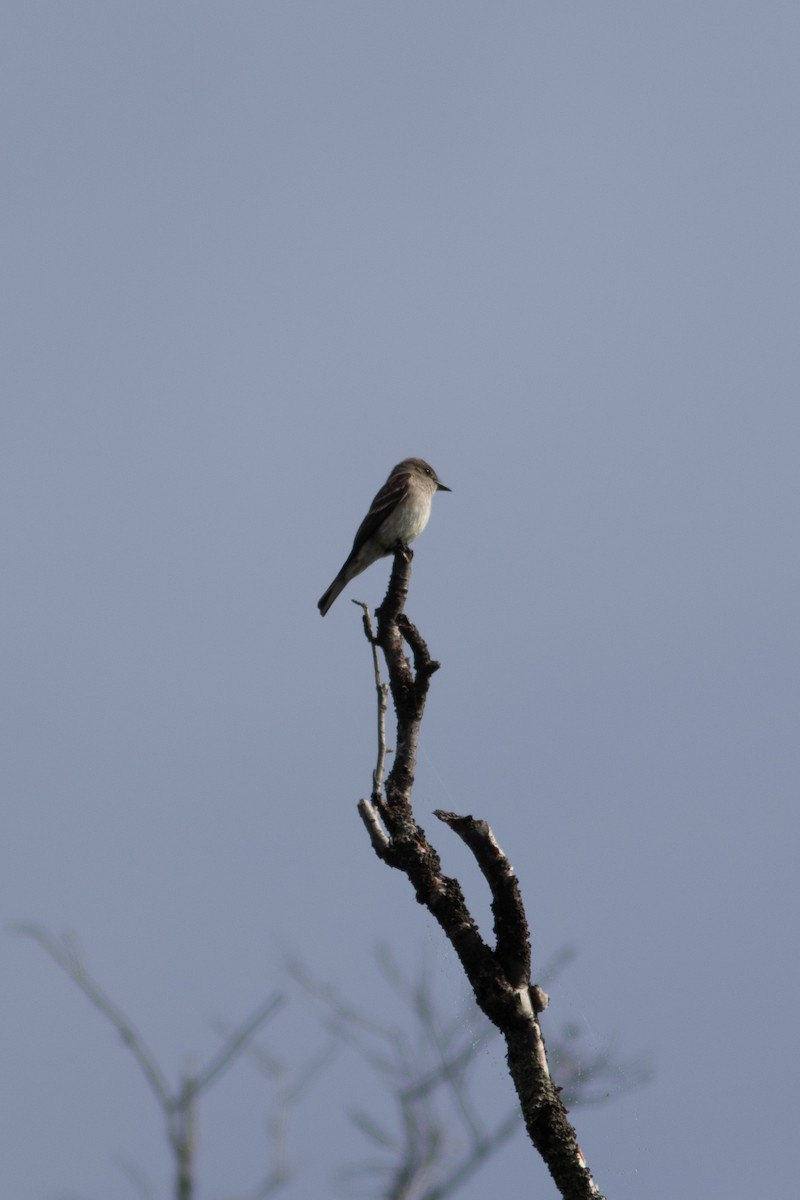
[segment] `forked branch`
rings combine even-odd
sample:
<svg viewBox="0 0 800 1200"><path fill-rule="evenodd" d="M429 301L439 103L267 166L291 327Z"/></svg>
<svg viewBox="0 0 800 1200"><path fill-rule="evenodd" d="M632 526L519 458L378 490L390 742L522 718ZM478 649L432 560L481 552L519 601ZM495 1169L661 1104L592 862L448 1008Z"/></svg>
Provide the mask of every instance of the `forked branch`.
<svg viewBox="0 0 800 1200"><path fill-rule="evenodd" d="M548 1001L543 991L531 982L531 953L528 927L518 882L508 859L485 821L440 810L436 815L468 845L491 890L495 945L484 942L457 880L444 874L439 856L414 817L412 801L420 728L432 676L441 664L432 659L424 640L402 610L410 581L412 552L398 545L386 598L377 612L377 631L374 635L365 605L365 631L372 647L377 693L385 697L376 647L383 653L397 722L395 758L382 791L379 771L374 772L371 799L360 801L358 807L376 853L385 863L407 874L419 902L428 908L454 947L472 987L479 1006L505 1037L508 1063L530 1139L543 1158L564 1200L602 1200L579 1146L557 1088L550 1075L538 1016ZM385 719L379 718L378 767L386 761Z"/></svg>

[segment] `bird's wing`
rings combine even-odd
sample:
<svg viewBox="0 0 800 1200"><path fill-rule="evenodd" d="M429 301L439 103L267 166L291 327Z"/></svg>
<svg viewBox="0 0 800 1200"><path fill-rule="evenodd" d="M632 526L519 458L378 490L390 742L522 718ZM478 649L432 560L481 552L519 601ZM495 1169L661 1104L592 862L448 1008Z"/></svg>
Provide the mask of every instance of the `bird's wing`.
<svg viewBox="0 0 800 1200"><path fill-rule="evenodd" d="M401 474L393 474L376 495L366 516L357 530L353 544L353 553L362 547L376 532L395 507L403 500L407 493L409 475L405 472Z"/></svg>

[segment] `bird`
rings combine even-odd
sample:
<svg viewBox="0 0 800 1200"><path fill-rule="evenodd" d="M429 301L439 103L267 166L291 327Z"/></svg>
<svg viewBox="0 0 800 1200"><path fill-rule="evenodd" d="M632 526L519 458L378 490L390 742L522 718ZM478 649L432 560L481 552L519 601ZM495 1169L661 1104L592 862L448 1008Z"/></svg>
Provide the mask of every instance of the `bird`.
<svg viewBox="0 0 800 1200"><path fill-rule="evenodd" d="M379 558L390 554L398 543L407 545L421 533L429 519L433 494L437 491L451 492L450 488L443 484L432 467L421 458L410 457L397 464L390 473L386 482L376 495L366 516L357 530L351 552L337 575L318 602L319 613L324 616L347 584Z"/></svg>

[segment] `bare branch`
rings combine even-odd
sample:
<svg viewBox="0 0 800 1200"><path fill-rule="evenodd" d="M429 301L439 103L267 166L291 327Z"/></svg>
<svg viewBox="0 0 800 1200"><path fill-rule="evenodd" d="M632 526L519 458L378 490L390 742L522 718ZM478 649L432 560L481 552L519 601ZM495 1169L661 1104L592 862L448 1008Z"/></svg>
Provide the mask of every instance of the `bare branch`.
<svg viewBox="0 0 800 1200"><path fill-rule="evenodd" d="M296 1169L290 1158L288 1143L289 1121L292 1107L305 1093L335 1052L335 1045L330 1042L298 1068L291 1068L283 1058L263 1045L256 1043L248 1044L242 1051L271 1083L276 1093L276 1101L267 1121L267 1142L270 1170L241 1200L266 1200L287 1185ZM215 1026L224 1033L227 1027L216 1021Z"/></svg>
<svg viewBox="0 0 800 1200"><path fill-rule="evenodd" d="M412 554L406 547L398 545L386 597L377 612L377 635L367 635L374 655L376 643L384 655L397 722L395 759L385 783L385 803L369 806L363 800L358 808L378 857L408 876L419 902L427 907L453 945L473 989L479 1007L504 1035L510 1072L516 1088L529 1137L544 1160L564 1200L603 1200L584 1159L558 1091L551 1079L538 1015L547 998L532 982L528 928L518 884L507 859L486 823L452 813L437 813L470 847L491 889L496 943L492 948L483 941L457 880L444 875L439 857L413 815L412 796L421 723L432 676L439 666L431 657L424 640L402 610L409 585ZM404 651L404 643L412 651L413 668ZM387 837L378 837L375 827L381 823Z"/></svg>
<svg viewBox="0 0 800 1200"><path fill-rule="evenodd" d="M388 945L381 944L375 955L393 997L403 999L414 1024L391 1024L375 1019L374 1010L357 1007L331 985L314 977L299 960L288 960L288 970L306 994L323 1005L322 1022L335 1039L353 1048L374 1069L397 1108L395 1123L377 1119L373 1110L351 1109L351 1120L370 1143L372 1154L368 1160L349 1168L342 1177L364 1187L364 1196L387 1198L399 1194L415 1200L442 1200L453 1193L523 1125L519 1106L499 1119L492 1112L480 1113L481 1086L469 1077L489 1041L499 1032L474 1005L472 992L465 993L466 1004L446 1011L438 1001L425 958L415 975L407 976ZM612 1092L615 1096L642 1083L643 1075L636 1065L616 1065L609 1051L590 1054L579 1044L580 1026L573 1023L551 1039L550 1056L558 1067L565 1100L570 1104L595 1103ZM559 951L545 969L545 976L553 979L574 956L574 950Z"/></svg>
<svg viewBox="0 0 800 1200"><path fill-rule="evenodd" d="M363 799L358 802L358 811L364 823L376 854L381 858L385 858L390 848L390 840L382 824L377 806L374 802Z"/></svg>
<svg viewBox="0 0 800 1200"><path fill-rule="evenodd" d="M86 997L114 1027L123 1042L130 1050L162 1107L166 1111L171 1105L168 1084L153 1055L131 1021L122 1010L100 987L88 973L74 939L64 936L60 942L41 926L23 923L12 926L11 931L30 938L38 943L45 951L77 985Z"/></svg>
<svg viewBox="0 0 800 1200"><path fill-rule="evenodd" d="M471 1177L481 1164L494 1154L499 1147L511 1138L521 1124L521 1116L518 1109L514 1109L501 1122L493 1133L475 1142L468 1152L446 1178L440 1183L425 1191L420 1200L443 1200L454 1193L464 1182Z"/></svg>
<svg viewBox="0 0 800 1200"><path fill-rule="evenodd" d="M246 1047L257 1031L283 1004L282 996L273 995L259 1005L253 1013L229 1033L223 1045L201 1071L187 1066L177 1088L172 1092L152 1053L125 1013L100 987L90 975L75 940L64 936L60 941L38 925L17 925L14 931L34 939L46 952L76 983L82 992L113 1026L138 1063L157 1099L165 1120L167 1139L173 1156L176 1200L192 1200L195 1191L194 1168L196 1154L197 1106L199 1095L213 1083ZM252 1200L260 1200L272 1194L289 1179L280 1162L261 1185ZM124 1170L138 1191L144 1195L146 1183L133 1169L125 1166Z"/></svg>
<svg viewBox="0 0 800 1200"><path fill-rule="evenodd" d="M196 1081L196 1091L199 1093L218 1077L241 1051L264 1023L282 1007L286 1000L280 995L276 994L264 1001L238 1028L234 1028L227 1041L211 1061L199 1074Z"/></svg>
<svg viewBox="0 0 800 1200"><path fill-rule="evenodd" d="M115 1162L120 1171L129 1181L142 1200L155 1200L156 1192L139 1167L122 1155L116 1155Z"/></svg>
<svg viewBox="0 0 800 1200"><path fill-rule="evenodd" d="M491 890L497 960L512 986L525 985L530 978L531 966L531 952L528 927L519 886L510 863L498 844L488 824L482 820L476 820L470 816L462 817L454 813L436 810L435 815L457 833L472 852Z"/></svg>
<svg viewBox="0 0 800 1200"><path fill-rule="evenodd" d="M372 802L378 804L383 794L383 783L387 750L385 726L389 686L382 682L378 649L368 605L360 600L351 601L363 610L363 623L365 634L372 647L373 665L377 696L378 714L377 728L378 734L378 746L377 761L373 776Z"/></svg>

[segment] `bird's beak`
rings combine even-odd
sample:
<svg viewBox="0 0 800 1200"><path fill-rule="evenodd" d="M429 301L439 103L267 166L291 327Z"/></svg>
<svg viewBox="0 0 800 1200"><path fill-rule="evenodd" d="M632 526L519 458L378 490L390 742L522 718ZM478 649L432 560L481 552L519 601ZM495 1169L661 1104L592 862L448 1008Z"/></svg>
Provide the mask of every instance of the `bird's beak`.
<svg viewBox="0 0 800 1200"><path fill-rule="evenodd" d="M437 479L437 489L442 491L451 492L451 489L439 481Z"/></svg>

